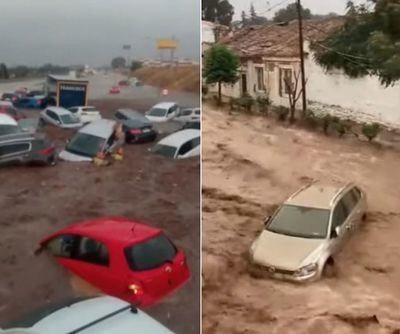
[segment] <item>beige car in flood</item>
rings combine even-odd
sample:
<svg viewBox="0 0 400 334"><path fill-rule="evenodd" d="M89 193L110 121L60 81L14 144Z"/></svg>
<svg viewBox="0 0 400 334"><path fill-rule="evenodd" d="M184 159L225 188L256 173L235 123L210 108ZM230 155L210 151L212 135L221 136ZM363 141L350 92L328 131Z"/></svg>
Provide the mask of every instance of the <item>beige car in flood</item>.
<svg viewBox="0 0 400 334"><path fill-rule="evenodd" d="M353 184L342 186L323 185L319 183L313 183L302 188L291 196L272 216L266 219L264 229L257 239L253 242L250 248L250 255L251 267L256 270L258 274L299 282L316 280L326 271L332 268L334 256L339 252L352 232L366 216L367 205L365 193L358 187Z"/></svg>

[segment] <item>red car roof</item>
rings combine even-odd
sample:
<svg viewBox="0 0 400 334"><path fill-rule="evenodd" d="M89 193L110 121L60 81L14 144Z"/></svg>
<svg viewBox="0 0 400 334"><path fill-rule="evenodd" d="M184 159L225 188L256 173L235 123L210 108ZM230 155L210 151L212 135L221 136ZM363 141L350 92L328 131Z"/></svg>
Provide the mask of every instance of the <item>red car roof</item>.
<svg viewBox="0 0 400 334"><path fill-rule="evenodd" d="M85 221L72 225L46 238L41 242L44 242L56 235L67 233L75 233L84 235L106 243L113 243L118 245L124 247L143 241L159 234L162 232L161 230L144 224L121 217L104 217Z"/></svg>

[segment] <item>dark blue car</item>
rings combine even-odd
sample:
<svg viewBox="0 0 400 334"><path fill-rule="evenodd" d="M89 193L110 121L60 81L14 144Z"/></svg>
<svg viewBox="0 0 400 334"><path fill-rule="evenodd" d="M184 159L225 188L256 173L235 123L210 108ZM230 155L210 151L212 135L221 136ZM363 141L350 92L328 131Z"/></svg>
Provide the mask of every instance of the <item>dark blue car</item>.
<svg viewBox="0 0 400 334"><path fill-rule="evenodd" d="M24 97L20 98L14 102L13 103L16 108L35 109L40 109L41 107L42 101L44 98L45 97L41 97L35 96L37 97Z"/></svg>

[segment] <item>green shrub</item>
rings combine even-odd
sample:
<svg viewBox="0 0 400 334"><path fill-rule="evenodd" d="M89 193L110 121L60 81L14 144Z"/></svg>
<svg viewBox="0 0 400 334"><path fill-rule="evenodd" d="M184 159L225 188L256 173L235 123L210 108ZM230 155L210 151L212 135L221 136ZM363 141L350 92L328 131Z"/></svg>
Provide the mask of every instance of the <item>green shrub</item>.
<svg viewBox="0 0 400 334"><path fill-rule="evenodd" d="M306 125L311 128L314 129L318 127L319 123L318 118L312 111L308 111L304 119Z"/></svg>
<svg viewBox="0 0 400 334"><path fill-rule="evenodd" d="M329 129L329 127L332 121L332 116L328 114L325 114L321 119L322 127L323 131L327 136Z"/></svg>
<svg viewBox="0 0 400 334"><path fill-rule="evenodd" d="M258 96L256 100L256 102L258 106L260 112L267 115L268 113L269 106L272 104L271 101L268 96Z"/></svg>
<svg viewBox="0 0 400 334"><path fill-rule="evenodd" d="M255 101L250 95L246 94L245 94L237 100L238 105L246 111L249 112L251 112L253 106L255 102Z"/></svg>
<svg viewBox="0 0 400 334"><path fill-rule="evenodd" d="M346 127L342 122L338 121L333 123L334 127L334 129L338 134L340 138L344 136L345 135L347 131Z"/></svg>
<svg viewBox="0 0 400 334"><path fill-rule="evenodd" d="M370 141L372 141L378 135L381 130L381 126L377 123L369 123L371 124L365 123L362 127L362 134Z"/></svg>
<svg viewBox="0 0 400 334"><path fill-rule="evenodd" d="M274 111L277 115L277 119L280 121L285 121L287 118L289 114L289 109L283 106L279 106L279 107L274 109Z"/></svg>
<svg viewBox="0 0 400 334"><path fill-rule="evenodd" d="M238 102L236 98L231 97L229 101L230 110L236 110L237 105L238 107Z"/></svg>

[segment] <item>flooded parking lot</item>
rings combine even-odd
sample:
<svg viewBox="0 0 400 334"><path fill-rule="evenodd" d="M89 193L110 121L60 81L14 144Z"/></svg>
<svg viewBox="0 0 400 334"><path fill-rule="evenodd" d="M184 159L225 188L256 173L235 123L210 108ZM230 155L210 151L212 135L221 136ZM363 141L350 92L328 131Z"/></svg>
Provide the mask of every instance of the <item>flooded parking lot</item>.
<svg viewBox="0 0 400 334"><path fill-rule="evenodd" d="M0 169L0 182L1 186L0 201L2 237L0 243L0 324L4 324L28 313L35 308L73 296L95 293L93 289L70 275L51 258L43 254L36 256L32 253L43 236L79 221L102 216L122 216L142 221L165 230L178 247L185 251L192 274L190 283L154 307L146 311L176 333L199 333L200 292L199 288L200 206L200 162L198 158L177 161L167 160L147 151L154 143L126 146L124 160L107 167L96 167L91 164L79 164L60 162L56 167L10 167ZM133 108L143 112L161 99L155 88L148 88L151 92L142 96L124 93L118 98L108 98L106 89L109 78L105 78L106 83L94 84L92 93L95 99L89 102L98 107L104 117L111 117L117 108ZM46 126L45 130L60 150L73 132ZM198 94L173 93L166 98L183 104L195 106L199 104ZM27 115L36 117L39 111L30 110Z"/></svg>

